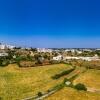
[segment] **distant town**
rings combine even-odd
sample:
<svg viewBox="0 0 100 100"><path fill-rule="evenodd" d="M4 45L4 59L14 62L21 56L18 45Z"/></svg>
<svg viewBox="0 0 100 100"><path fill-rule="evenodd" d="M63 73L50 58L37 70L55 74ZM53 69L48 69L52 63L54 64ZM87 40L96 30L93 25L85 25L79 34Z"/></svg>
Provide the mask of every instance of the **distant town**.
<svg viewBox="0 0 100 100"><path fill-rule="evenodd" d="M30 56L34 56L33 52L36 51L34 52L41 53L48 53L52 54L50 53L55 53L55 54L52 58L52 60L60 60L75 59L80 59L89 61L94 60L100 60L99 58L100 54L100 49L98 48L71 48L65 49L67 48L60 48L62 49L58 48L51 48L53 49L49 48L51 49L47 48L28 48L18 47L10 45L8 45L0 43L0 56L7 56L10 54L6 51L11 50L9 51L20 50L19 52L23 52L24 53L26 49L26 52L30 52Z"/></svg>
<svg viewBox="0 0 100 100"><path fill-rule="evenodd" d="M52 62L60 62L62 61L67 62L71 60L75 60L90 61L99 61L100 59L100 49L96 48L95 49L93 48L94 49L90 48L91 49L87 48L89 49L85 48L67 48L69 49L65 48L60 48L62 49L56 48L27 48L12 46L13 45L0 44L0 57L2 58L0 62L1 62L1 66L3 63L6 64L4 60L6 59L7 64L8 62L10 63L20 61L31 61L33 62L34 60L34 64L39 64L46 63L48 64Z"/></svg>

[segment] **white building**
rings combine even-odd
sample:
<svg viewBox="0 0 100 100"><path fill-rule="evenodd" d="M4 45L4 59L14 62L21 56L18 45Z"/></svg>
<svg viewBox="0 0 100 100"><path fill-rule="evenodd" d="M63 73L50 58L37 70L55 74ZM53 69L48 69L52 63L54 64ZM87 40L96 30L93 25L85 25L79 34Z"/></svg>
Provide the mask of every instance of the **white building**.
<svg viewBox="0 0 100 100"><path fill-rule="evenodd" d="M8 56L8 53L0 53L0 57Z"/></svg>
<svg viewBox="0 0 100 100"><path fill-rule="evenodd" d="M53 57L53 60L58 60L56 61L62 60L62 55L57 55L59 56Z"/></svg>
<svg viewBox="0 0 100 100"><path fill-rule="evenodd" d="M90 49L83 49L83 51L92 52L92 50Z"/></svg>
<svg viewBox="0 0 100 100"><path fill-rule="evenodd" d="M66 49L65 52L69 52L73 53L78 52L76 53L80 54L83 52L81 50L73 49Z"/></svg>
<svg viewBox="0 0 100 100"><path fill-rule="evenodd" d="M40 52L45 52L43 53L47 52L51 53L52 51L52 49L41 48L37 48L37 51Z"/></svg>
<svg viewBox="0 0 100 100"><path fill-rule="evenodd" d="M9 45L6 45L6 48L11 49L12 49L16 46Z"/></svg>
<svg viewBox="0 0 100 100"><path fill-rule="evenodd" d="M73 59L77 60L81 59L79 60L91 61L96 60L100 60L98 56L96 55L92 57L74 57L68 56L63 58L63 60L69 60Z"/></svg>
<svg viewBox="0 0 100 100"><path fill-rule="evenodd" d="M99 47L98 49L95 50L100 51Z"/></svg>
<svg viewBox="0 0 100 100"><path fill-rule="evenodd" d="M63 60L66 60L77 59L77 60L81 58L77 57L74 57L68 56L66 57L64 57Z"/></svg>
<svg viewBox="0 0 100 100"><path fill-rule="evenodd" d="M68 86L72 83L69 81L65 82L66 85Z"/></svg>
<svg viewBox="0 0 100 100"><path fill-rule="evenodd" d="M65 52L67 52L72 51L70 49L66 49Z"/></svg>
<svg viewBox="0 0 100 100"><path fill-rule="evenodd" d="M0 49L2 49L2 50L6 48L6 46L2 44L0 44Z"/></svg>
<svg viewBox="0 0 100 100"><path fill-rule="evenodd" d="M34 55L33 51L30 51L30 56L34 56Z"/></svg>
<svg viewBox="0 0 100 100"><path fill-rule="evenodd" d="M66 49L65 52L69 52L69 51L73 53L77 50L74 49Z"/></svg>
<svg viewBox="0 0 100 100"><path fill-rule="evenodd" d="M77 53L80 54L82 53L82 51L76 50Z"/></svg>
<svg viewBox="0 0 100 100"><path fill-rule="evenodd" d="M15 46L10 45L0 44L0 48L1 50L8 49L13 49Z"/></svg>

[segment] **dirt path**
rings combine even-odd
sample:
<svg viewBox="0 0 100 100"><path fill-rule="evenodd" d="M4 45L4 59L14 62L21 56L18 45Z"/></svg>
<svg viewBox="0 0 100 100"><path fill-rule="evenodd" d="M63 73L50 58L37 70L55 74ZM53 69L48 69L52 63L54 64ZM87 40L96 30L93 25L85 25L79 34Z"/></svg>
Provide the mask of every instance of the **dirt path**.
<svg viewBox="0 0 100 100"><path fill-rule="evenodd" d="M87 91L92 92L96 92L100 93L100 89L98 89L87 87Z"/></svg>
<svg viewBox="0 0 100 100"><path fill-rule="evenodd" d="M67 75L66 78L69 79L76 75L78 75L86 70L85 68L77 67L76 68L76 69Z"/></svg>
<svg viewBox="0 0 100 100"><path fill-rule="evenodd" d="M85 69L80 67L76 67L76 69L64 77L66 77L68 79L72 78L73 76L78 75L83 72L85 71ZM38 97L35 99L34 100L42 100L52 94L56 92L57 91L59 90L55 90L53 91L52 91L48 93L43 95L44 96ZM21 99L24 100L33 100L33 98L35 97L28 97L30 98Z"/></svg>

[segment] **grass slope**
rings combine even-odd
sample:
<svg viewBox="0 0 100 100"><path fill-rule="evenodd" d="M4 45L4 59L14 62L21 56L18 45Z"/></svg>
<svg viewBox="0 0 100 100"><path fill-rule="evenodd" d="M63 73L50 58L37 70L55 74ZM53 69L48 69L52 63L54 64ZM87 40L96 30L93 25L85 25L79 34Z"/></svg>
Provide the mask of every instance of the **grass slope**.
<svg viewBox="0 0 100 100"><path fill-rule="evenodd" d="M70 66L68 66L64 64L49 65L45 66L29 68L20 68L16 65L15 64L2 68L0 68L0 98L3 100L13 100L20 99L31 96L38 94L36 93L40 91L45 91L49 89L59 83L62 82L63 78L61 78L58 80L52 80L51 76L52 76L62 71L69 69Z"/></svg>
<svg viewBox="0 0 100 100"><path fill-rule="evenodd" d="M100 93L95 92L95 93L83 91L78 91L72 88L66 87L61 90L57 92L45 99L46 100L100 100ZM80 74L73 82L75 84L81 83L85 85L87 86L85 87L89 87L95 89L100 89L100 70L90 69L85 72ZM71 76L70 73L69 75ZM73 72L74 74L74 71Z"/></svg>
<svg viewBox="0 0 100 100"><path fill-rule="evenodd" d="M81 83L82 83L88 87L98 89L100 89L100 70L91 69L87 70L84 74L83 72L78 78L74 80L74 84Z"/></svg>
<svg viewBox="0 0 100 100"><path fill-rule="evenodd" d="M66 87L61 90L53 94L44 100L100 100L100 94L93 93L82 91L78 91L72 88Z"/></svg>

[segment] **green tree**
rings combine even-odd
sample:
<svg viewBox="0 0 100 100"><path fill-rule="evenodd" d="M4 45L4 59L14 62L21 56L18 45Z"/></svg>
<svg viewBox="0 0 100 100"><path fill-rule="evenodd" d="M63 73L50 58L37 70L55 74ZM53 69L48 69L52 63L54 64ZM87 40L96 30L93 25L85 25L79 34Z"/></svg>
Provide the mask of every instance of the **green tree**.
<svg viewBox="0 0 100 100"><path fill-rule="evenodd" d="M38 95L40 97L43 95L42 92L38 92L37 96Z"/></svg>
<svg viewBox="0 0 100 100"><path fill-rule="evenodd" d="M79 83L75 85L74 88L78 90L82 90L87 91L87 89L84 84Z"/></svg>

